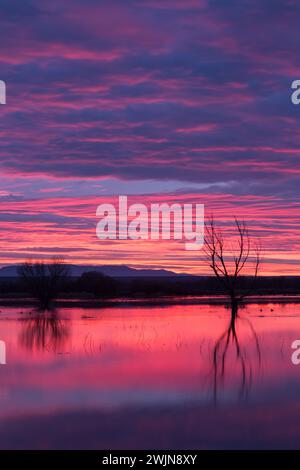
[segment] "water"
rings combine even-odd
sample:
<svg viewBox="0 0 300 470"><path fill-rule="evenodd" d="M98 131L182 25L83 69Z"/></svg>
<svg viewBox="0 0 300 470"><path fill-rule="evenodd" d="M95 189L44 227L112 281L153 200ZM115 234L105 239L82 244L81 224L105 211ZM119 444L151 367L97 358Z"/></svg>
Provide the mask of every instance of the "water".
<svg viewBox="0 0 300 470"><path fill-rule="evenodd" d="M3 307L0 313L0 339L6 343L6 365L0 365L0 448L5 449L244 449L300 448L300 367L291 363L291 343L300 337L300 304L252 304L240 310L234 325L230 325L230 311L223 306L201 305L142 306L106 308L96 310L76 308L62 309L51 315L39 316L27 309Z"/></svg>

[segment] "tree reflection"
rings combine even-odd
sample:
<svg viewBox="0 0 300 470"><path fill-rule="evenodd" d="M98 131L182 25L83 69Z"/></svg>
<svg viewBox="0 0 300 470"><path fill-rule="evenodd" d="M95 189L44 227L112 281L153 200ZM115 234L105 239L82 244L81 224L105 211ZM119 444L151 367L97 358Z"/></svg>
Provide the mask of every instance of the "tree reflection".
<svg viewBox="0 0 300 470"><path fill-rule="evenodd" d="M69 337L70 332L66 321L61 319L56 311L46 311L42 313L37 312L31 317L22 320L23 326L19 340L21 345L27 349L33 351L39 351L46 350L56 352L63 349Z"/></svg>
<svg viewBox="0 0 300 470"><path fill-rule="evenodd" d="M237 371L238 375L238 388L240 397L247 397L252 384L254 372L260 369L261 363L261 351L258 337L250 320L239 316L239 304L235 302L231 304L231 314L229 324L225 331L217 340L213 349L213 393L214 403L217 403L219 387L224 385L225 380L228 369ZM239 330L242 324L246 324L250 333L250 344L241 341L239 337ZM253 351L254 346L254 355L253 358L249 352Z"/></svg>

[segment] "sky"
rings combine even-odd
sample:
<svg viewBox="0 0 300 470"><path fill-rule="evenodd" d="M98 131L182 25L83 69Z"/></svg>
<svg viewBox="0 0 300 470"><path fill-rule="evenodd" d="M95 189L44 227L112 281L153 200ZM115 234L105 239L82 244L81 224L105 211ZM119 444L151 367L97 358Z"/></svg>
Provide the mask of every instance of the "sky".
<svg viewBox="0 0 300 470"><path fill-rule="evenodd" d="M261 274L300 274L300 249L299 146L300 107L291 104L291 82L300 78L299 48L298 44L300 5L296 0L44 0L0 0L0 78L7 84L7 105L0 105L0 265L21 262L29 258L47 258L59 253L69 262L80 264L125 264L135 267L164 268L179 272L204 273L208 271L200 252L188 252L177 241L100 241L96 236L96 207L104 201L116 203L118 195L129 195L130 203L159 201L204 203L206 214L214 214L216 220L231 237L233 217L245 218L253 237L260 239L265 252Z"/></svg>

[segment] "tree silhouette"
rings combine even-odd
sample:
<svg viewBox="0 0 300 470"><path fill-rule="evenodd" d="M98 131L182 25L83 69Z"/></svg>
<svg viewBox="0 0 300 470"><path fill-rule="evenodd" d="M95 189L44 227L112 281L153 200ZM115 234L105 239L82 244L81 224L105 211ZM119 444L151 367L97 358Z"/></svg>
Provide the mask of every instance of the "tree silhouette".
<svg viewBox="0 0 300 470"><path fill-rule="evenodd" d="M33 297L38 300L40 308L43 310L49 309L53 300L57 297L63 285L65 279L69 273L69 269L64 263L63 258L58 257L54 257L48 264L43 261L31 262L25 262L19 269L19 276Z"/></svg>
<svg viewBox="0 0 300 470"><path fill-rule="evenodd" d="M250 237L246 222L235 219L235 232L233 241L226 240L224 236L224 231L216 225L213 217L206 223L205 230L205 235L204 250L206 261L213 272L222 285L225 292L229 295L232 307L232 313L235 317L237 313L238 303L244 298L252 292L261 262L261 247L259 243ZM249 279L247 287L241 290L241 278L246 271Z"/></svg>

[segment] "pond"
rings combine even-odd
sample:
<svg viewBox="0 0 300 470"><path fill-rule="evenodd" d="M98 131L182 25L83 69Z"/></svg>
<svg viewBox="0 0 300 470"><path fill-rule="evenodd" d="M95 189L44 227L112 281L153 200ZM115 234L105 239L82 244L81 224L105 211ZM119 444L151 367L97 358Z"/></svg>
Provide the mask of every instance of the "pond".
<svg viewBox="0 0 300 470"><path fill-rule="evenodd" d="M121 306L93 309L77 308L62 308L53 313L39 314L29 309L2 307L0 314L0 340L6 344L6 364L0 365L0 448L5 449L246 449L300 448L300 367L291 362L293 340L300 339L300 304L250 304L240 310L234 324L230 321L230 311L223 305L208 305Z"/></svg>

